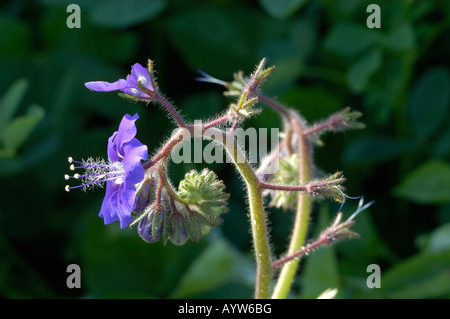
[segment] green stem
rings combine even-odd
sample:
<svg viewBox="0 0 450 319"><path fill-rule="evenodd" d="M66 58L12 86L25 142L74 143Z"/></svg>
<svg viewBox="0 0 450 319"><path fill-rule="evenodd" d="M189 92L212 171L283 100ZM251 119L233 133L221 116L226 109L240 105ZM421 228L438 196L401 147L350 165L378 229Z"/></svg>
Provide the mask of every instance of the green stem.
<svg viewBox="0 0 450 319"><path fill-rule="evenodd" d="M304 245L307 234L308 227L311 208L311 199L309 195L304 193L299 193L298 195L297 212L293 231L287 255L292 255L301 249ZM299 259L295 259L288 263L284 264L279 276L278 280L273 293L272 298L277 299L282 299L287 297L298 267ZM311 180L311 172L312 168L311 157L311 148L309 139L301 134L300 137L299 149L300 163L300 185L305 184ZM301 130L303 132L302 127Z"/></svg>
<svg viewBox="0 0 450 319"><path fill-rule="evenodd" d="M218 129L210 129L211 135L217 137L222 136L222 141L215 140L222 144L226 149L244 180L246 184L249 204L252 233L254 249L257 267L255 294L255 298L260 299L266 299L270 297L271 266L270 249L268 239L268 233L266 225L266 215L263 204L262 192L259 186L259 181L252 167L245 158L245 154L238 147L233 137Z"/></svg>
<svg viewBox="0 0 450 319"><path fill-rule="evenodd" d="M260 95L260 100L279 112L291 124L292 128L299 139L299 147L298 152L300 160L299 163L299 185L305 185L311 180L312 170L312 151L309 137L305 135L304 128L300 119L293 113L275 101L265 96ZM307 235L311 206L311 200L309 195L304 193L299 193L298 197L296 217L291 239L288 251L286 255L291 255L302 249ZM296 259L284 264L279 276L273 293L271 298L278 299L282 299L287 297L298 267L299 259Z"/></svg>

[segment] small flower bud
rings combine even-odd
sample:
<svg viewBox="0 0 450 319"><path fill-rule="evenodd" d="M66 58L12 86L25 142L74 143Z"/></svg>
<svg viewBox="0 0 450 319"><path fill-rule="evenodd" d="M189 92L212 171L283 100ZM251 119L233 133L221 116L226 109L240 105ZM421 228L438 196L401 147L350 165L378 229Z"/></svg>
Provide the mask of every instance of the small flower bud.
<svg viewBox="0 0 450 319"><path fill-rule="evenodd" d="M342 175L342 172L337 172L325 178L319 179L312 181L308 184L310 187L310 195L318 197L322 197L329 198L341 203L345 200L345 195L343 192L344 188L341 184L346 180Z"/></svg>
<svg viewBox="0 0 450 319"><path fill-rule="evenodd" d="M258 92L262 84L268 77L275 67L273 66L269 68L265 69L265 64L266 60L265 58L260 61L260 62L256 69L253 73L250 78L247 82L245 87L244 87L243 91L247 92L248 98L249 99L250 99L258 95Z"/></svg>
<svg viewBox="0 0 450 319"><path fill-rule="evenodd" d="M137 190L136 199L134 206L133 211L139 215L140 215L154 202L156 195L156 186L157 180L155 177L147 175L142 182Z"/></svg>
<svg viewBox="0 0 450 319"><path fill-rule="evenodd" d="M170 230L170 241L174 244L178 246L183 245L189 238L185 224L185 222L184 218L180 215L174 214L170 219L170 226L169 224Z"/></svg>
<svg viewBox="0 0 450 319"><path fill-rule="evenodd" d="M139 222L138 227L138 233L143 240L150 243L156 242L161 238L163 228L161 226L162 215L158 212L155 213L155 209L151 209L153 210Z"/></svg>

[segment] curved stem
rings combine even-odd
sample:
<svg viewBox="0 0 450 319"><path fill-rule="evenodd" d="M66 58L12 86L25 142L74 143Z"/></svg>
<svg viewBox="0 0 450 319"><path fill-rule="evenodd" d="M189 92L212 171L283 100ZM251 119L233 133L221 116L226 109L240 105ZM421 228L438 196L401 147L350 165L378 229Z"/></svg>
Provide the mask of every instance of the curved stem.
<svg viewBox="0 0 450 319"><path fill-rule="evenodd" d="M159 161L164 158L169 156L173 148L179 143L183 140L183 130L180 130L172 136L169 141L167 141L165 145L160 149L156 155L152 157L152 159L145 163L143 166L145 170L151 167L157 163Z"/></svg>
<svg viewBox="0 0 450 319"><path fill-rule="evenodd" d="M259 185L259 181L252 167L245 158L245 154L240 150L235 141L234 137L216 128L211 128L211 136L217 137L221 136L223 141L215 140L223 145L232 159L238 170L245 181L247 190L250 212L250 216L254 249L257 267L257 272L255 292L255 298L260 299L267 299L270 295L271 268L270 249L268 239L268 233L266 225L266 215L263 204L262 193Z"/></svg>
<svg viewBox="0 0 450 319"><path fill-rule="evenodd" d="M155 100L156 100L162 104L170 113L178 125L179 127L184 128L186 127L186 125L181 117L174 107L165 99L162 96L158 94L157 94L154 96Z"/></svg>
<svg viewBox="0 0 450 319"><path fill-rule="evenodd" d="M291 125L299 140L299 145L298 152L300 160L299 167L299 181L300 185L305 185L311 180L312 168L312 152L309 138L304 133L304 128L299 118L275 101L261 94L258 98L265 103L283 115L283 116ZM299 251L305 243L308 227L311 208L311 200L308 194L300 193L298 195L297 209L294 226L290 243L288 250L287 255L291 255ZM277 299L286 298L288 294L298 267L299 259L296 259L288 263L284 264L279 276L273 293L272 298Z"/></svg>
<svg viewBox="0 0 450 319"><path fill-rule="evenodd" d="M177 192L173 189L172 184L171 184L167 175L167 170L163 167L167 165L167 163L168 157L165 157L163 162L161 163L160 164L160 169L158 169L159 177L160 179L160 183L166 191L171 199L175 199L179 202L186 205L188 204L184 199L179 196Z"/></svg>

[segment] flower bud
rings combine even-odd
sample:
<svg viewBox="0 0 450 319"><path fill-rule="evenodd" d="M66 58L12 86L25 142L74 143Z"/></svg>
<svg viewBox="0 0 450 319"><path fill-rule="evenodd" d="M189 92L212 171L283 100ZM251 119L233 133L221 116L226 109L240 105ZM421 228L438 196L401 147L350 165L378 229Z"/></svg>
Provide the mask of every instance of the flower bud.
<svg viewBox="0 0 450 319"><path fill-rule="evenodd" d="M185 224L184 218L180 215L176 214L173 214L170 219L170 235L169 237L171 242L178 246L183 245L188 239L189 238Z"/></svg>
<svg viewBox="0 0 450 319"><path fill-rule="evenodd" d="M299 158L298 154L292 154L292 155L284 157L279 158L279 170L277 173L270 176L271 181L277 184L284 185L299 185ZM269 204L270 206L274 206L278 208L282 208L284 210L294 210L297 204L298 192L277 190L270 190L265 193L270 193L272 200Z"/></svg>
<svg viewBox="0 0 450 319"><path fill-rule="evenodd" d="M139 222L138 227L138 233L143 240L150 243L157 242L160 238L162 234L163 230L163 215L158 211L153 210Z"/></svg>
<svg viewBox="0 0 450 319"><path fill-rule="evenodd" d="M199 174L195 169L186 174L184 179L179 183L179 195L190 205L188 206L194 205L201 211L201 215L207 219L211 223L215 224L221 222L217 217L228 211L227 202L229 196L230 195L224 192L225 187L222 181L218 180L218 179L214 172L204 168Z"/></svg>
<svg viewBox="0 0 450 319"><path fill-rule="evenodd" d="M156 179L152 177L146 176L146 177L140 186L137 191L136 199L133 211L139 215L140 215L152 204L155 199L156 194Z"/></svg>

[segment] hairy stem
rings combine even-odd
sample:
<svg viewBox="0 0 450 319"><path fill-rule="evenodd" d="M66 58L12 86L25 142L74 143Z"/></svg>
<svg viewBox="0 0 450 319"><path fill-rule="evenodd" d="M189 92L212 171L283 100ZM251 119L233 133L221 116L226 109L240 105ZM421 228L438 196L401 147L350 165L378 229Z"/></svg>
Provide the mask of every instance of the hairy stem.
<svg viewBox="0 0 450 319"><path fill-rule="evenodd" d="M340 239L345 238L359 238L358 234L351 231L349 229L355 222L354 220L350 220L340 223L340 220L343 214L340 212L337 217L332 226L324 230L316 241L304 247L295 253L287 256L272 263L272 267L276 268L296 258L298 258L322 246L328 246Z"/></svg>
<svg viewBox="0 0 450 319"><path fill-rule="evenodd" d="M297 209L295 222L289 247L287 254L289 255L293 254L300 249L304 244L307 234L309 219L311 208L311 199L309 195L304 193L299 193L298 196ZM282 298L286 298L288 294L298 267L299 259L295 259L289 263L284 264L275 287L272 297L276 299ZM299 140L300 170L300 184L307 183L311 178L311 151L310 142L307 137L302 136Z"/></svg>
<svg viewBox="0 0 450 319"><path fill-rule="evenodd" d="M319 239L303 248L297 252L293 254L280 259L272 263L272 268L277 268L296 258L298 258L321 246L324 245L328 245L328 242L326 238L319 238Z"/></svg>
<svg viewBox="0 0 450 319"><path fill-rule="evenodd" d="M214 128L212 134L214 136L221 136L223 141L215 140L224 146L232 159L242 177L245 181L247 190L250 212L253 242L257 268L257 272L255 292L255 298L260 299L267 299L270 295L271 268L270 249L268 239L268 233L266 225L266 214L264 210L261 190L259 186L259 181L252 167L245 158L245 154L240 150L235 141L234 137L224 132Z"/></svg>
<svg viewBox="0 0 450 319"><path fill-rule="evenodd" d="M186 127L186 125L181 117L174 107L165 99L161 96L162 95L157 94L154 96L155 100L156 100L162 104L170 113L176 122L179 127L184 128Z"/></svg>
<svg viewBox="0 0 450 319"><path fill-rule="evenodd" d="M145 170L151 167L157 163L159 161L164 158L169 156L173 148L179 143L183 140L183 132L185 131L179 130L170 139L158 152L155 156L152 157L152 159L145 163L143 166Z"/></svg>
<svg viewBox="0 0 450 319"><path fill-rule="evenodd" d="M213 127L229 120L229 116L228 115L224 115L220 117L207 123L202 127L205 129L207 129Z"/></svg>
<svg viewBox="0 0 450 319"><path fill-rule="evenodd" d="M298 152L300 160L299 163L299 181L300 185L305 185L311 180L312 168L312 151L309 138L304 135L304 128L299 118L275 101L267 97L260 95L260 100L282 114L285 119L290 123L294 132L299 139ZM299 251L305 243L307 233L311 207L311 200L308 194L302 193L298 194L297 210L291 239L288 250L287 255L291 255ZM295 259L289 263L284 264L279 276L273 293L271 298L278 299L286 298L288 294L298 267L299 259Z"/></svg>
<svg viewBox="0 0 450 319"><path fill-rule="evenodd" d="M293 191L306 192L311 195L315 193L319 193L320 189L331 185L335 185L344 182L345 178L344 177L326 181L309 182L309 183L303 186L283 185L273 184L260 181L260 186L261 188L277 190L288 191Z"/></svg>
<svg viewBox="0 0 450 319"><path fill-rule="evenodd" d="M304 133L305 136L310 135L311 135L314 133L320 132L320 131L328 129L330 127L335 124L336 121L337 123L336 119L332 118L327 121L319 124L311 128L305 130Z"/></svg>

